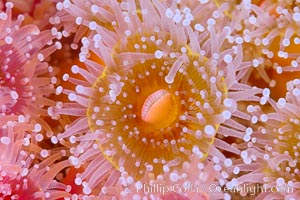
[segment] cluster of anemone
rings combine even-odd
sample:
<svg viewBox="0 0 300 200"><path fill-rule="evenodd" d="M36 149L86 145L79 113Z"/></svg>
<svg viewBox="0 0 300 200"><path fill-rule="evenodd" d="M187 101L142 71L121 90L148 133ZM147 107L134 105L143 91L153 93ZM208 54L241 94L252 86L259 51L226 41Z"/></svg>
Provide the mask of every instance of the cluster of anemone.
<svg viewBox="0 0 300 200"><path fill-rule="evenodd" d="M0 3L0 68L0 199L100 199L160 199L164 200L179 199L184 200L203 199L283 199L290 200L300 198L300 131L300 75L299 71L300 53L300 0L248 0L236 1L206 0L84 0L60 0L20 1L10 0Z"/></svg>
<svg viewBox="0 0 300 200"><path fill-rule="evenodd" d="M56 199L68 197L71 197L70 191L70 187L59 182L54 179L57 174L64 168L70 164L65 161L60 161L61 158L66 155L65 150L57 149L51 149L51 150L38 146L42 136L38 127L39 124L34 124L28 121L23 115L19 115L18 119L14 121L2 119L1 127L0 148L1 146L0 161L1 166L0 170L1 174L0 179L0 190L1 198L8 199Z"/></svg>
<svg viewBox="0 0 300 200"><path fill-rule="evenodd" d="M253 146L244 150L244 155L248 157L254 154L257 158L258 170L253 171L241 179L252 177L251 182L254 182L264 184L266 188L277 188L277 190L270 194L260 194L260 198L276 198L297 199L299 191L299 136L299 113L297 112L299 108L299 79L295 79L287 83L287 92L285 97L279 99L278 101L270 100L268 107L265 111L261 106L248 105L248 109L253 118L260 118L259 122L255 125L255 132L257 139L257 147Z"/></svg>

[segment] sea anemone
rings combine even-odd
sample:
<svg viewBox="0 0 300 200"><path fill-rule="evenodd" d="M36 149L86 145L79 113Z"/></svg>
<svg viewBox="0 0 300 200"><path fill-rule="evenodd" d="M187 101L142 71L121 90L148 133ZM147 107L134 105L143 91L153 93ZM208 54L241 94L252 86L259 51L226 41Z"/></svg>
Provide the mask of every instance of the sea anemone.
<svg viewBox="0 0 300 200"><path fill-rule="evenodd" d="M0 111L2 115L16 115L21 114L26 115L30 115L40 121L39 116L48 114L43 108L45 106L53 105L52 102L47 99L47 95L54 91L52 84L55 80L45 76L48 72L48 65L43 60L60 46L59 42L44 49L47 43L51 45L53 37L49 31L45 31L41 32L35 25L30 25L20 26L24 18L21 14L16 21L11 20L13 3L6 3L6 12L2 12L0 21L1 29L1 42L0 47L1 63L0 79L1 85L0 89L1 103L1 109Z"/></svg>
<svg viewBox="0 0 300 200"><path fill-rule="evenodd" d="M125 173L134 180L162 176L167 168L180 171L182 164L189 161L193 155L203 162L207 158L214 161L220 173L232 164L232 160L227 158L221 151L228 151L238 155L240 151L229 143L215 137L216 133L244 140L247 127L238 125L232 117L245 118L245 114L236 107L239 101L261 101L260 97L254 96L264 90L237 83L236 75L240 70L251 66L252 62L243 62L242 45L234 43L229 47L223 43L231 36L231 26L225 26L216 19L219 15L208 17L196 23L194 15L199 18L200 13L193 13L194 10L179 3L173 4L170 8L165 2L153 1L136 1L122 2L112 1L108 10L112 11L114 21L111 22L113 29L102 26L95 21L87 23L91 33L81 39L82 44L79 61L85 63L86 69L74 64L71 69L74 74L80 74L83 79L77 79L67 75L63 78L77 85L75 91L69 90L59 86L57 92L62 92L68 95L70 103L59 103L48 110L50 115L55 118L65 114L79 117L65 129L67 130L52 139L63 143L70 142L77 145L70 151L74 154L69 159L76 168L86 164L84 173L79 174L75 182L85 187L84 193L89 195L98 183L105 188L117 181L121 173ZM89 55L95 55L104 61L105 67L91 60ZM63 1L61 9L69 9L67 1ZM101 11L105 8L95 4Z"/></svg>
<svg viewBox="0 0 300 200"><path fill-rule="evenodd" d="M268 164L268 169L264 170L266 178L263 179L263 183L267 184L267 188L273 188L274 192L268 196L265 193L265 198L273 197L280 198L285 197L285 199L295 199L299 198L300 191L299 156L299 151L300 145L299 141L300 137L299 128L299 122L300 118L298 110L300 109L300 102L299 98L300 92L300 79L296 79L287 83L287 93L285 98L281 98L276 102L270 102L274 109L274 112L263 114L261 114L266 116L268 125L264 124L264 127L260 127L261 133L264 134L268 141L264 141L265 147L265 151L264 157Z"/></svg>
<svg viewBox="0 0 300 200"><path fill-rule="evenodd" d="M27 1L9 0L0 2L0 65L0 199L154 199L165 200L178 199L182 200L205 199L239 199L243 197L251 199L300 199L300 182L299 161L300 136L299 129L300 111L299 48L300 16L299 1L250 0L100 0L31 0Z"/></svg>
<svg viewBox="0 0 300 200"><path fill-rule="evenodd" d="M241 167L250 172L236 177L237 183L232 182L226 186L235 187L243 185L255 185L256 189L255 195L257 199L274 199L272 198L297 199L299 196L299 161L298 157L299 151L299 112L299 86L300 82L298 78L287 83L287 93L285 98L280 98L277 102L272 99L268 99L264 104L248 104L246 109L250 116L250 120L251 133L248 137L248 142L237 147L241 150L241 158L244 165Z"/></svg>
<svg viewBox="0 0 300 200"><path fill-rule="evenodd" d="M299 8L296 1L272 1L264 0L259 5L249 4L243 4L249 6L238 6L234 12L237 17L233 20L241 22L235 27L236 37L231 40L243 41L245 60L252 60L253 64L253 68L244 69L240 76L243 76L242 82L248 83L262 87L270 87L271 93L271 97L277 99L284 96L286 91L285 84L290 80L299 76L298 58L299 54L298 47L299 49Z"/></svg>
<svg viewBox="0 0 300 200"><path fill-rule="evenodd" d="M68 192L70 188L54 180L55 176L64 168L70 165L69 161L58 161L64 156L66 152L62 150L50 150L44 149L38 146L38 141L41 141L42 136L41 132L41 125L28 122L28 119L23 115L19 115L16 121L7 121L5 117L1 117L0 142L0 197L6 199L55 199L72 196Z"/></svg>
<svg viewBox="0 0 300 200"><path fill-rule="evenodd" d="M94 53L98 52L106 65L105 71L92 86L92 90L86 90L82 87L82 93L88 92L89 96L88 118L91 130L100 134L102 138L99 140L100 149L117 168L127 171L132 176L137 178L143 175L146 171L150 171L156 176L163 173L163 166L169 161L174 161L172 168L189 159L190 154L197 154L200 160L206 157L217 132L227 135L226 127L219 128L222 123L231 118L232 113L236 113L236 102L250 97L262 90L248 87L235 83L235 75L239 70L239 66L247 67L249 63L242 63L241 45L234 45L229 49L222 49L223 42L230 33L230 27L216 28L211 17L203 32L196 26L191 28L185 20L193 20L192 10L187 7L181 15L164 4L156 1L141 3L142 19L132 8L136 7L135 2L128 2L126 8L123 12L123 18L119 17L117 22L116 31L107 36L102 27L95 26L95 30L99 33L93 36L93 42L86 43ZM116 13L119 9L116 4L112 4ZM80 69L74 66L74 71L80 73ZM76 94L69 95L76 101ZM234 87L238 90L247 90L236 92ZM130 169L134 165L137 169Z"/></svg>

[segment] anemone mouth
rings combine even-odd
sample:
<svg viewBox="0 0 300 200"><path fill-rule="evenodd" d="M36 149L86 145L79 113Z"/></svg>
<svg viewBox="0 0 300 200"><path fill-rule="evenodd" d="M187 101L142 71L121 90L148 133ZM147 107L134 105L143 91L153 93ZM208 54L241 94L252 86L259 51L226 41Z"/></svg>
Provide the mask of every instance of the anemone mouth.
<svg viewBox="0 0 300 200"><path fill-rule="evenodd" d="M156 128L166 128L170 126L174 121L177 117L178 106L175 97L171 93L164 89L161 89L149 95L144 101L143 105L141 109L141 119L148 124Z"/></svg>
<svg viewBox="0 0 300 200"><path fill-rule="evenodd" d="M176 166L187 160L192 153L198 154L199 159L203 159L207 156L209 148L213 141L220 122L220 115L224 111L223 102L227 95L223 74L216 71L210 71L209 62L207 58L194 53L186 46L184 52L178 52L174 49L174 56L166 56L158 49L156 39L146 34L140 34L128 38L115 46L112 56L117 67L108 66L92 87L94 93L90 96L87 113L90 129L102 136L98 143L101 150L116 168L125 170L130 175L138 179L147 171L157 176L163 172L164 164L173 160Z"/></svg>

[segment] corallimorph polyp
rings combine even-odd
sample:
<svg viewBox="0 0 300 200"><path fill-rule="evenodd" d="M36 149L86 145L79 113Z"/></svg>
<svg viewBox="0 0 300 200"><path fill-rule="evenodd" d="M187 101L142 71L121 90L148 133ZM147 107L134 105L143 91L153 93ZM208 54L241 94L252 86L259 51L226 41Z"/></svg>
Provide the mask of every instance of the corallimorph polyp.
<svg viewBox="0 0 300 200"><path fill-rule="evenodd" d="M19 115L17 121L10 121L6 119L9 117L1 117L0 128L0 200L30 200L42 200L47 199L52 200L65 197L69 199L71 195L67 192L71 189L65 185L54 180L54 178L61 170L70 165L68 160L66 161L59 161L66 153L66 151L53 149L49 150L39 147L36 140L41 138L40 129L41 125L28 122L25 116Z"/></svg>
<svg viewBox="0 0 300 200"><path fill-rule="evenodd" d="M242 20L243 28L237 26L237 31L240 32L240 36L236 37L235 40L243 41L245 58L253 61L253 68L249 68L250 70L245 70L243 81L247 81L250 77L250 84L255 85L270 87L271 92L270 96L276 100L285 95L286 91L286 83L291 80L299 77L299 49L300 45L299 34L300 14L298 1L280 1L265 0L260 3L260 6L252 5L237 12L236 20Z"/></svg>
<svg viewBox="0 0 300 200"><path fill-rule="evenodd" d="M300 79L296 79L289 82L288 81L286 98L280 98L273 106L276 112L267 114L269 126L266 126L266 129L262 129L266 135L272 138L271 143L266 146L269 168L266 172L267 176L264 181L269 184L269 187L277 187L277 194L273 194L274 197L280 197L285 196L285 199L298 199L300 191L300 171L299 173L300 161L299 157L300 149L300 134L299 130L300 126L300 117L299 113L300 105L299 97L300 93Z"/></svg>
<svg viewBox="0 0 300 200"><path fill-rule="evenodd" d="M249 105L247 109L252 116L251 120L254 130L250 140L256 145L247 145L247 149L241 152L241 157L248 167L253 167L250 173L237 178L240 183L250 183L261 184L265 189L257 195L257 199L286 199L288 200L299 199L300 178L299 169L299 154L300 142L299 144L300 135L299 131L300 125L300 117L299 113L300 105L299 97L300 93L300 79L296 79L287 83L287 89L288 91L285 98L280 98L277 102L272 99L268 100L269 104L257 106Z"/></svg>
<svg viewBox="0 0 300 200"><path fill-rule="evenodd" d="M90 93L88 112L89 126L95 132L102 135L98 142L101 150L114 166L134 177L139 178L146 172L152 173L156 176L163 173L163 166L171 160L171 167L180 166L182 162L188 160L190 155L194 153L201 159L206 158L215 135L220 124L230 117L235 110L235 102L228 98L228 89L231 85L236 72L233 63L240 65L240 55L235 59L234 52L239 51L237 47L220 52L220 47L227 34L230 34L230 27L224 28L221 33L216 33L214 25L209 24L203 34L186 23L162 9L157 12L149 1L147 3L141 2L142 20L137 10L130 10L136 6L128 2L124 18L118 18L116 32L111 36L95 24L91 24L90 28L101 32L101 34L95 34L91 42L86 41L82 46L89 46L93 51L97 51L107 65L105 70L95 83L90 91L84 87L78 88L81 93ZM73 66L73 72L80 72L80 68ZM115 12L121 9L114 3ZM185 8L186 15L190 14L190 9ZM71 99L76 100L76 95L69 95ZM159 4L157 9L167 5ZM106 39L102 40L101 35L106 35ZM186 20L193 20L192 16ZM122 13L116 13L117 16Z"/></svg>
<svg viewBox="0 0 300 200"><path fill-rule="evenodd" d="M47 0L9 0L0 2L0 200L41 200L70 199L74 200L133 199L163 199L167 200L220 199L271 199L300 200L300 67L300 0ZM155 185L170 188L166 191L151 189Z"/></svg>
<svg viewBox="0 0 300 200"><path fill-rule="evenodd" d="M249 135L244 135L249 129L235 121L236 118L248 119L246 114L237 108L240 101L260 101L266 103L269 95L255 96L264 90L239 83L241 71L252 66L252 61L243 60L243 51L241 42L234 41L229 45L228 41L232 36L233 27L228 18L220 19L224 11L224 6L217 7L211 2L202 1L200 4L210 9L214 15L208 14L201 19L201 10L176 2L152 0L120 2L113 0L109 4L111 13L111 27L103 26L96 21L84 19L81 25L90 29L85 37L81 38L82 45L80 49L79 59L85 66L74 64L71 68L72 74L64 74L62 79L76 85L75 90L69 89L60 84L55 92L67 94L69 102L59 102L48 110L48 114L55 119L65 115L79 117L66 127L65 131L50 138L56 143L71 144L69 160L75 168L84 167L85 171L76 175L75 184L83 186L83 193L87 195L106 195L106 190L115 184L121 176L133 181L153 179L163 176L169 170L181 174L184 163L190 163L192 158L201 163L213 160L217 174L224 172L223 184L228 183L228 173L232 173L234 159L227 158L225 151L239 155L240 151L226 140L222 141L219 136L237 138L248 142ZM100 3L90 2L89 6L97 13L105 10ZM70 9L71 2L67 0L56 5L62 11ZM61 12L64 18L76 21L81 18L65 15ZM236 175L240 170L234 170ZM99 58L104 62L98 63Z"/></svg>
<svg viewBox="0 0 300 200"><path fill-rule="evenodd" d="M0 62L1 66L0 73L0 113L4 115L15 114L29 114L33 116L39 116L47 113L41 110L41 108L46 105L51 105L50 101L45 97L54 91L51 82L56 81L44 75L48 73L48 66L43 60L60 46L59 42L47 48L43 49L48 42L52 42L53 37L49 31L40 32L37 26L33 25L21 25L24 19L23 15L18 16L17 20L12 20L12 9L14 4L9 1L6 5L6 12L0 12Z"/></svg>

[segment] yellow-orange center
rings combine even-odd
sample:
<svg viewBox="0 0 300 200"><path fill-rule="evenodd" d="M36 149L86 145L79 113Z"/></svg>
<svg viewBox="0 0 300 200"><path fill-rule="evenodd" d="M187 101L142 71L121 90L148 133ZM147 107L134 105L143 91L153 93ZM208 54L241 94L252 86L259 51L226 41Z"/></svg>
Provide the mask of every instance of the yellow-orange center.
<svg viewBox="0 0 300 200"><path fill-rule="evenodd" d="M156 128L164 128L169 126L176 119L177 113L177 104L175 99L174 96L167 91L163 89L162 89L153 93L145 100L141 110L141 116L143 121L147 123Z"/></svg>

